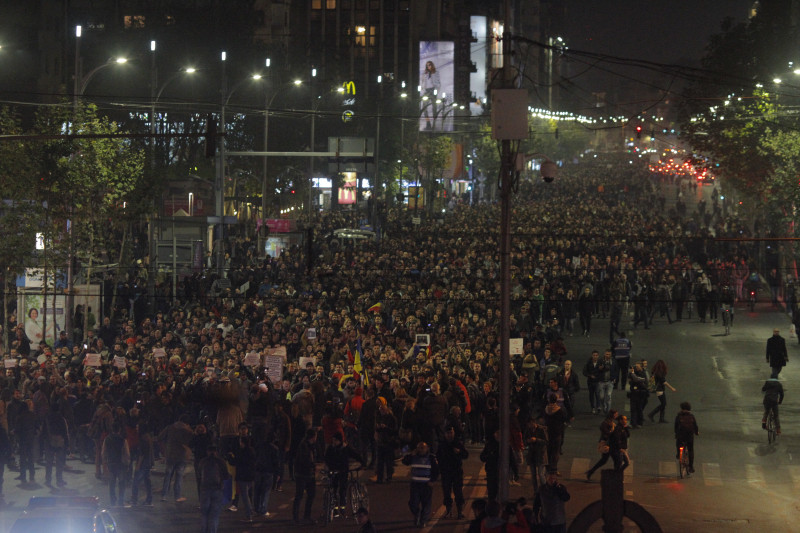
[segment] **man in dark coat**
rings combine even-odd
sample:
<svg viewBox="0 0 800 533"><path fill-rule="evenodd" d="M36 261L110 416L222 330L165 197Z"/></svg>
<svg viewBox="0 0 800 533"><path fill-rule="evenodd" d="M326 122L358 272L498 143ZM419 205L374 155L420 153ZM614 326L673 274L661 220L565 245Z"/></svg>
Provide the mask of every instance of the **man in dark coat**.
<svg viewBox="0 0 800 533"><path fill-rule="evenodd" d="M468 453L461 438L457 438L455 428L451 424L445 428L444 439L439 443L438 455L445 509L446 511L445 517L450 517L452 512L453 496L455 497L458 519L464 519L463 509L465 500L463 494L463 460L467 459Z"/></svg>
<svg viewBox="0 0 800 533"><path fill-rule="evenodd" d="M771 378L777 378L781 370L788 363L788 356L786 346L785 339L779 335L779 331L777 328L773 330L773 336L768 339L766 349L766 360L769 364L772 370Z"/></svg>
<svg viewBox="0 0 800 533"><path fill-rule="evenodd" d="M56 467L56 482L59 487L66 485L63 479L63 472L66 461L66 453L69 448L69 436L66 419L62 416L59 403L53 402L48 413L45 418L44 425L45 438L43 440L45 446L46 468L46 478L45 485L50 488L52 479L52 468L54 462Z"/></svg>

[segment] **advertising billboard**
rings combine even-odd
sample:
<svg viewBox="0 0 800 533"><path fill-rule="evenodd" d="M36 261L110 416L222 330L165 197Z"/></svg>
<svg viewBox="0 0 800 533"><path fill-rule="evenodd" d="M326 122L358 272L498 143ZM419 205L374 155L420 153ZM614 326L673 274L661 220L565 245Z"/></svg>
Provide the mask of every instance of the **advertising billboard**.
<svg viewBox="0 0 800 533"><path fill-rule="evenodd" d="M420 108L419 127L421 131L428 131L449 132L453 131L454 91L454 63L455 43L450 41L420 41L420 82L419 86L420 96Z"/></svg>

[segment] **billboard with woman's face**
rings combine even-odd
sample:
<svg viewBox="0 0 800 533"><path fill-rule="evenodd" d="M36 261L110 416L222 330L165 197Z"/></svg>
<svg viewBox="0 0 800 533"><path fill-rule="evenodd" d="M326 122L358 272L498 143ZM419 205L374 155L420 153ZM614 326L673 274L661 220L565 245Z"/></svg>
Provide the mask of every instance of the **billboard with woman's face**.
<svg viewBox="0 0 800 533"><path fill-rule="evenodd" d="M453 131L454 91L454 42L444 41L420 41L420 81L419 86L420 108L419 127L420 131L431 131L448 132Z"/></svg>

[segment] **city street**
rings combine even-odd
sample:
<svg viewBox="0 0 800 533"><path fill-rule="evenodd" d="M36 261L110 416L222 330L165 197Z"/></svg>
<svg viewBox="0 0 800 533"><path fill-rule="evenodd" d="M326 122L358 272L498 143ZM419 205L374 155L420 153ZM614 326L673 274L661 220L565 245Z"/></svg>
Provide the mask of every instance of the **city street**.
<svg viewBox="0 0 800 533"><path fill-rule="evenodd" d="M700 323L696 317L669 325L661 318L648 330L632 330L633 358L664 359L669 367L668 381L679 390L668 394L668 414L671 422L681 401L691 401L701 433L696 440L696 473L690 479L678 480L671 424L647 424L641 429L633 430L630 445L632 464L625 472L625 498L637 502L654 515L665 531L789 531L800 518L795 502L800 486L798 399L791 385L786 386L786 399L781 409L783 433L775 446L769 446L761 424L761 385L770 373L764 357L765 343L773 327L781 328L789 348L789 364L780 375L783 383L790 383L800 375L798 339L788 337L789 323L787 316L761 301L753 314L739 306L731 336L723 336L722 324ZM600 498L599 473L588 484L583 474L597 458L596 445L600 417L590 413L585 389L577 394L577 416L567 434L559 469L573 499L566 505L570 521L582 508ZM189 500L181 504L156 502L155 508L115 509L122 531L139 532L154 530L197 531L199 519L193 473L188 470L184 487ZM407 470L400 465L390 486L368 482L372 517L379 531L407 531L414 528L407 506L408 494ZM269 507L275 517L244 525L241 513L223 512L221 531L245 531L284 528L291 531L306 531L314 528L294 526L290 518L294 484L287 482L283 493L273 493ZM7 530L29 497L51 493L44 485L21 486L13 479L17 473L5 472L5 504L0 515L0 528ZM107 486L93 478L93 466L70 461L70 466L78 471L64 475L69 484L63 494L97 495L107 503ZM598 319L591 338L573 337L567 340L569 356L580 369L593 348L604 349L608 322ZM469 501L486 495L485 480L478 457L481 448L472 446L465 470L465 495ZM463 532L466 522L444 519L439 485L434 490L434 515L426 530ZM334 532L357 531L352 519L339 519L325 529ZM510 487L511 497L532 496L528 474L519 487ZM627 400L622 392L616 392L612 406L627 413ZM320 514L323 486L318 486L315 508ZM153 486L160 487L162 477L156 473ZM36 480L43 481L43 468L39 467ZM652 396L647 409L656 405ZM599 521L592 531L601 531Z"/></svg>

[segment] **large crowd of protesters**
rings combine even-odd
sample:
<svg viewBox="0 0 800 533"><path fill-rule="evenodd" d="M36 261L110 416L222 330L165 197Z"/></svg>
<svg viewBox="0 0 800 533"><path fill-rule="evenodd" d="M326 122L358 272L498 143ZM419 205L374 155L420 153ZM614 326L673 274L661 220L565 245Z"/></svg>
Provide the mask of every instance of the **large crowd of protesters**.
<svg viewBox="0 0 800 533"><path fill-rule="evenodd" d="M62 332L55 344L33 343L13 313L6 322L11 341L4 354L6 373L0 384L0 424L9 436L0 443L4 463L13 465L21 482L34 482L37 461L46 464L45 483L67 484L61 472L67 453L95 461L95 475L109 480L111 504L153 504L149 472L162 457L166 469L160 499L186 500L182 479L185 466L194 463L199 493L224 479L200 480L201 465L219 465L219 457L234 466L234 502L247 518L268 514L269 493L294 480L298 490L293 519L312 519L314 465L331 446L341 456L343 446L376 471L377 483L391 483L396 458L433 455L459 466L464 442L482 446L491 501L496 499L499 446L498 397L500 300L499 205L455 203L441 217L416 225L409 209L383 209L380 239L351 242L330 237L334 229L358 227L358 215L344 211L323 212L313 222L314 240L260 260L250 239L231 239L223 284L215 273L200 272L179 281L174 300L169 280L155 287L155 300L142 296L129 309L114 310L88 331ZM713 239L752 234L735 209L713 194L712 206L686 210L685 199L699 185L684 180L666 188L667 178L634 167L572 165L554 185L523 185L513 201L511 268L511 338L523 338L522 353L512 355L511 481L518 484L526 464L532 468L535 493L548 490L544 471L555 475L564 433L577 410L609 415L612 399L601 396L603 376L589 370L591 363L613 354L627 312L633 311L632 327L666 327L679 320L714 321L721 300L741 297L752 271L752 251L741 243ZM270 379L260 364L245 357L285 348L281 379ZM444 505L462 518L464 499L457 481L450 479ZM595 355L573 353L569 338L583 335L599 342ZM147 271L133 269L127 282L147 295ZM591 393L585 406L573 403L574 393L588 385ZM595 318L610 318L609 332L595 333ZM431 512L423 503L414 521L423 524ZM99 354L99 366L87 366L86 353ZM492 503L488 509L497 517L501 509ZM300 514L303 490L308 503ZM621 381L616 369L610 383Z"/></svg>

